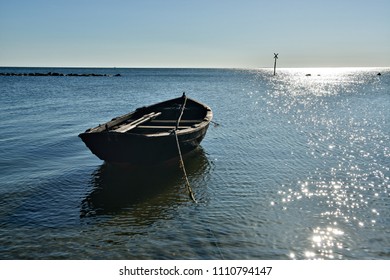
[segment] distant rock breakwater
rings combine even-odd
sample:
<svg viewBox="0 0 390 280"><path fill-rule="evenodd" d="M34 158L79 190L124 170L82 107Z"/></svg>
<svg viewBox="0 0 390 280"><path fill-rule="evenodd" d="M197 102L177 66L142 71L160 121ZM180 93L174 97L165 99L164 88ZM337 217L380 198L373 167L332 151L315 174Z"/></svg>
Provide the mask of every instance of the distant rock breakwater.
<svg viewBox="0 0 390 280"><path fill-rule="evenodd" d="M120 74L114 74L116 75L109 74L105 74L87 73L79 73L81 74L75 73L71 73L67 74L54 72L42 73L1 73L0 71L0 76L61 76L80 77L119 77L122 75Z"/></svg>

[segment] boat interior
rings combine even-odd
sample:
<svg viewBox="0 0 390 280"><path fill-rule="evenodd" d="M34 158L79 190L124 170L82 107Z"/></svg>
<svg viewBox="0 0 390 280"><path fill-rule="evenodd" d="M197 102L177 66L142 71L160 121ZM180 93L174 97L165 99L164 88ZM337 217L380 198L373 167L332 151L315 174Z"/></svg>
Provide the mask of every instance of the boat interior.
<svg viewBox="0 0 390 280"><path fill-rule="evenodd" d="M118 132L125 132L137 134L151 134L155 133L168 132L174 129L183 130L183 129L194 128L201 123L204 119L204 113L202 117L202 115L194 116L194 118L188 119L189 116L184 115L177 127L177 117L175 118L167 116L169 114L165 114L162 112L152 112L151 115L147 114L138 119L129 119L124 123L120 125L117 129L112 129Z"/></svg>
<svg viewBox="0 0 390 280"><path fill-rule="evenodd" d="M204 121L207 114L207 108L200 106L196 103L192 102L192 100L188 100L181 117L180 122L177 127L177 122L181 113L181 106L180 99L178 99L178 103L169 104L165 104L165 106L154 106L139 108L135 112L112 119L111 121L92 129L91 129L86 132L94 132L113 131L121 133L142 134L155 134L159 133L170 132L175 129L181 130L191 128L195 128L198 126Z"/></svg>

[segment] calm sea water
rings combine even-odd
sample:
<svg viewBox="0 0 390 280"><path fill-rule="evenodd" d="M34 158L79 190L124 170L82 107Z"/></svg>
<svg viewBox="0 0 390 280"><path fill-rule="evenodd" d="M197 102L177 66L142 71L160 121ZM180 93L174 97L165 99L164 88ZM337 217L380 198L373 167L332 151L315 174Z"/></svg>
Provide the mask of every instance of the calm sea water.
<svg viewBox="0 0 390 280"><path fill-rule="evenodd" d="M121 77L54 77L0 76L0 259L390 259L390 69L280 69L274 78L271 69L236 70L232 69L98 69L0 68L0 72L40 72L121 74ZM180 96L184 90L189 96L209 105L219 126L210 128L200 148L185 158L189 180L198 203L193 203L188 197L181 172L177 167L148 169L134 172L105 164L92 154L76 135L86 129L141 106Z"/></svg>

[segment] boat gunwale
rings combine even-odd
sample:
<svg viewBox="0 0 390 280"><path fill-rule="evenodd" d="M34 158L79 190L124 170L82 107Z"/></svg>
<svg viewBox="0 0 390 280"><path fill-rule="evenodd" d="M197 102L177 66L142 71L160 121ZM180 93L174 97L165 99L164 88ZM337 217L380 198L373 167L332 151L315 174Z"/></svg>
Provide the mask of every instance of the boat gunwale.
<svg viewBox="0 0 390 280"><path fill-rule="evenodd" d="M107 128L113 127L124 122L128 119L138 111L143 110L147 110L154 107L158 107L166 104L172 103L183 98L184 97L180 97L168 100L160 102L147 106L140 107L131 112L115 117L110 121L88 129L84 132L79 134L79 136L86 134L91 134L108 133L112 135L116 134L120 134L135 135L142 137L160 137L173 135L174 129L167 131L158 132L154 133L132 133L131 131L122 133L114 130L107 130ZM208 126L212 119L213 115L211 108L205 104L191 98L187 97L187 99L195 103L206 110L206 114L204 118L198 123L193 124L191 127L183 129L177 129L177 134L178 136L196 132L203 129Z"/></svg>

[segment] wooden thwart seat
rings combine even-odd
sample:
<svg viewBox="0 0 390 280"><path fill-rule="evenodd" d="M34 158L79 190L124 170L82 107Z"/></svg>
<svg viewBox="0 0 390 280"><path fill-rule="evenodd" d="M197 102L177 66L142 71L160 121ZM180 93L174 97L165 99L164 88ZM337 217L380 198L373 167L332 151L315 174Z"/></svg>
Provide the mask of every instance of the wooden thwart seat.
<svg viewBox="0 0 390 280"><path fill-rule="evenodd" d="M118 128L113 131L124 133L132 129L133 129L141 124L146 122L160 115L162 113L160 112L154 112L147 114L136 120L135 120L128 124L121 126Z"/></svg>
<svg viewBox="0 0 390 280"><path fill-rule="evenodd" d="M165 123L172 123L176 124L177 120L153 120L150 122L155 123L160 123L164 124ZM199 123L203 121L202 119L198 120L180 120L180 124L195 123Z"/></svg>
<svg viewBox="0 0 390 280"><path fill-rule="evenodd" d="M158 129L167 130L174 129L177 127L175 126L162 126L158 125L160 126L147 125L143 125L141 126L141 125L136 127L139 129ZM191 128L191 126L179 126L178 129L182 129Z"/></svg>

